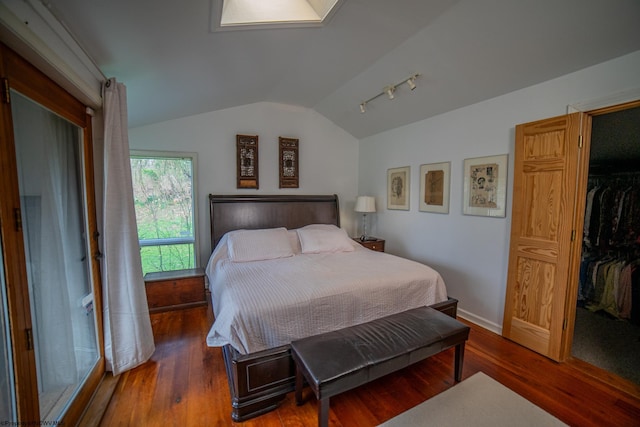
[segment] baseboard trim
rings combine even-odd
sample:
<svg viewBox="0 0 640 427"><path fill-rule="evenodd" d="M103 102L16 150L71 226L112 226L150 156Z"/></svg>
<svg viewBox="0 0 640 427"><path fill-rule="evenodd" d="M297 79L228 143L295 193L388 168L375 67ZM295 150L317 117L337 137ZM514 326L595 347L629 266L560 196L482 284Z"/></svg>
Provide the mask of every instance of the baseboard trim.
<svg viewBox="0 0 640 427"><path fill-rule="evenodd" d="M100 384L95 392L77 426L85 427L83 426L98 426L105 412L114 393L121 375L119 375L114 377L111 372L105 372Z"/></svg>
<svg viewBox="0 0 640 427"><path fill-rule="evenodd" d="M502 335L502 326L467 311L458 307L457 314L460 317L466 320L484 328L499 335Z"/></svg>

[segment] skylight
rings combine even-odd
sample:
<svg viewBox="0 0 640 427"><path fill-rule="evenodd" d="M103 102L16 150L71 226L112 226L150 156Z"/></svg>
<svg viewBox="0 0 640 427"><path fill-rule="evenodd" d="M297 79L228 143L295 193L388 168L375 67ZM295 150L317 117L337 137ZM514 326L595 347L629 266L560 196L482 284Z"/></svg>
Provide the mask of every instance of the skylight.
<svg viewBox="0 0 640 427"><path fill-rule="evenodd" d="M214 31L230 29L249 29L269 27L275 28L292 27L319 26L328 20L337 9L343 0L213 0L212 10L214 14L213 21L215 26Z"/></svg>

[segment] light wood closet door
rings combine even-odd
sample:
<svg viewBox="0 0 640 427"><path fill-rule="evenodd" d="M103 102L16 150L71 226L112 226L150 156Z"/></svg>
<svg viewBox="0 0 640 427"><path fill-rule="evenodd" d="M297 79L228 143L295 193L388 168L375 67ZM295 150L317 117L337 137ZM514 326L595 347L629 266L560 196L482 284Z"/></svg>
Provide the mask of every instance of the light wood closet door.
<svg viewBox="0 0 640 427"><path fill-rule="evenodd" d="M584 206L585 165L588 165L588 150L581 149L579 140L590 119L587 115L578 113L516 126L516 135L511 239L503 329L504 336L554 360L565 359L567 332L567 319L568 301L575 302L569 295L577 288L570 281L577 280L574 273L579 262Z"/></svg>

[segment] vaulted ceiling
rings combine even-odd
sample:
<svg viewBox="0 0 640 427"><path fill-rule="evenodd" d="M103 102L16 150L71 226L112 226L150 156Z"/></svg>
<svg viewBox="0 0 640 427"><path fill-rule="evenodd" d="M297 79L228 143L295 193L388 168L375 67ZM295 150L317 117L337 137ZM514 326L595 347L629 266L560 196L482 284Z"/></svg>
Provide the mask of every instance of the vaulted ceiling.
<svg viewBox="0 0 640 427"><path fill-rule="evenodd" d="M80 43L107 77L114 77L127 85L130 127L262 101L290 104L314 109L359 139L364 137L542 82L640 49L640 0L345 0L323 27L216 31L215 17L222 0L49 0L44 2ZM393 101L383 96L370 102L364 115L358 105L382 91L384 87L400 82L415 73L420 73L415 91L399 85Z"/></svg>

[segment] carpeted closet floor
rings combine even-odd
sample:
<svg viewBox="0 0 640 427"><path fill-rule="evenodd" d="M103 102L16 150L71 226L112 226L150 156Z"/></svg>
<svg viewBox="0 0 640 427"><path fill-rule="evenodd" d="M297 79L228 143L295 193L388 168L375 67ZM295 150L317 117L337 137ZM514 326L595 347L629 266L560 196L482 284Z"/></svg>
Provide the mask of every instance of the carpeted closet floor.
<svg viewBox="0 0 640 427"><path fill-rule="evenodd" d="M572 350L572 356L606 370L640 385L640 325L634 325L626 321L615 319L603 312L594 313L582 307L577 307L574 336Z"/></svg>

